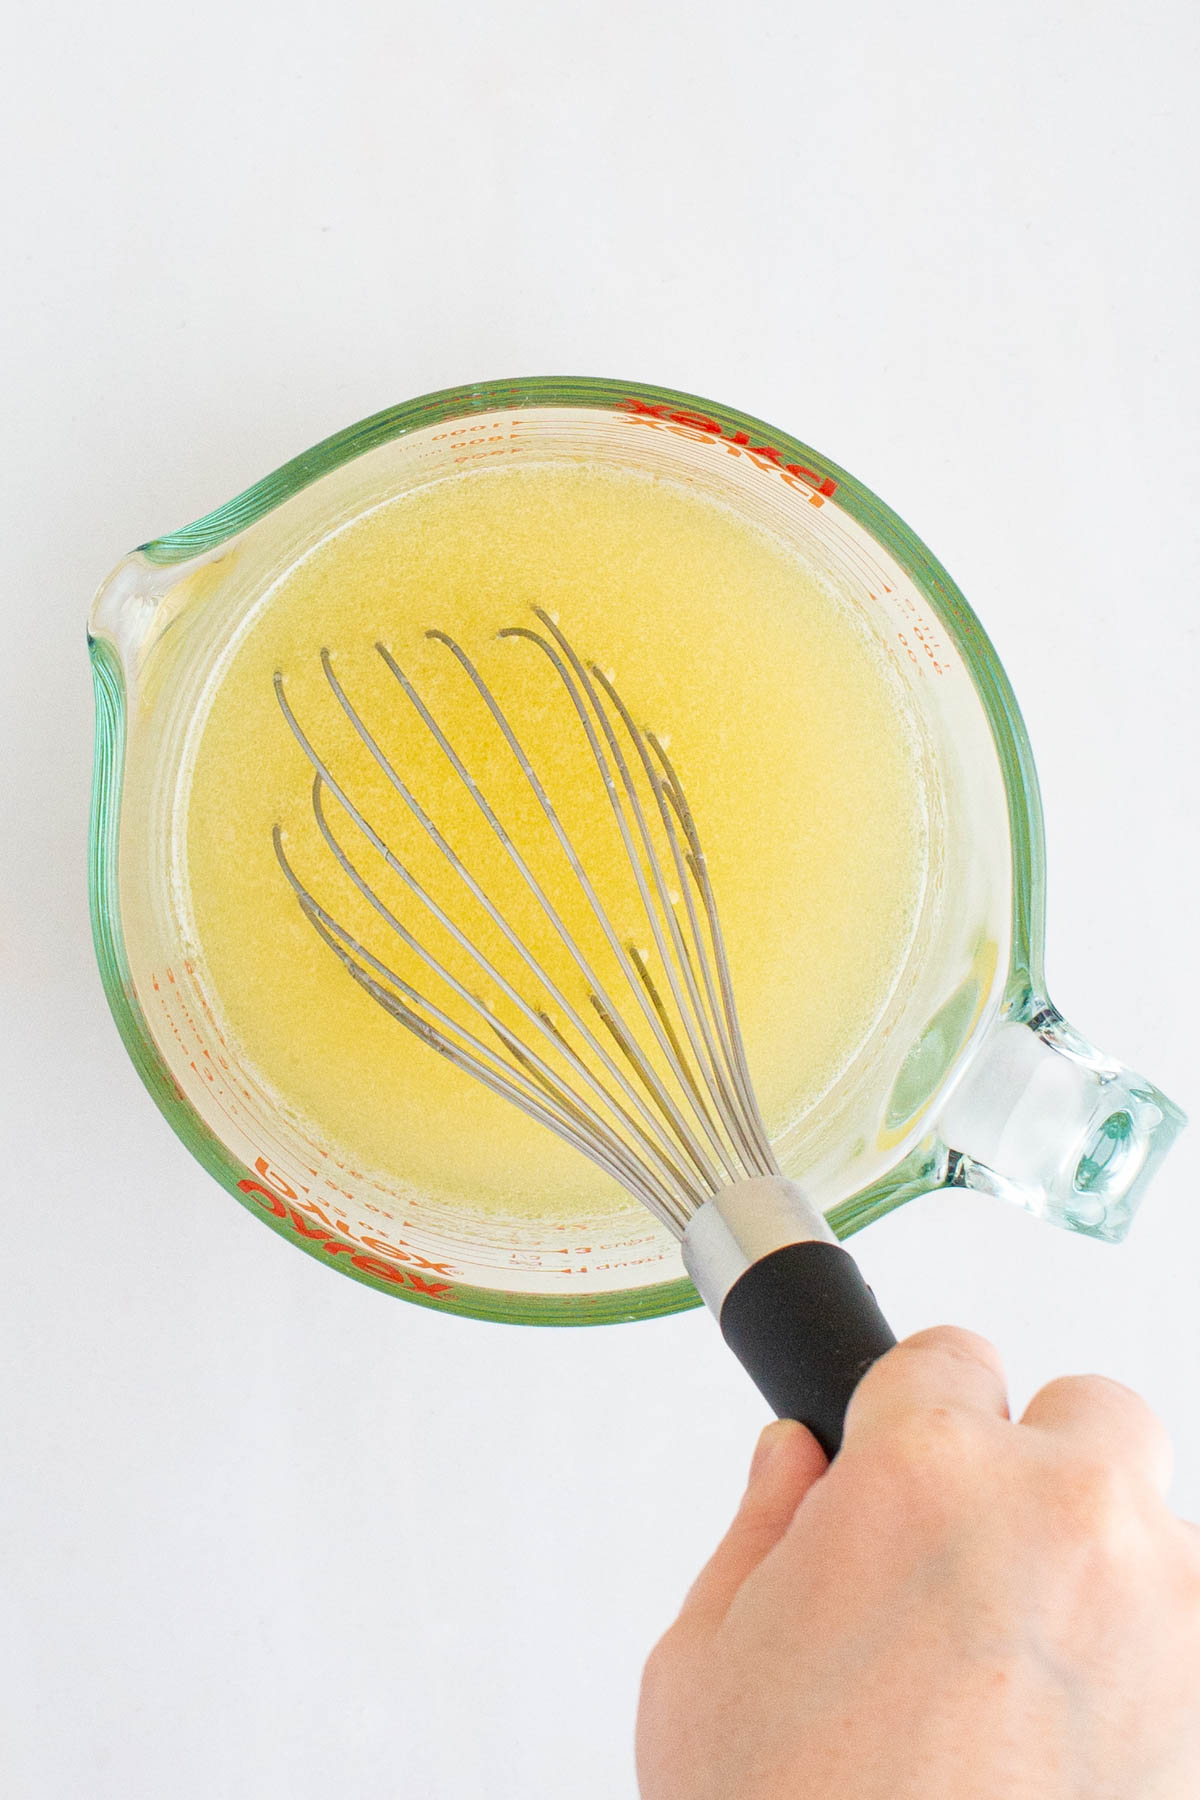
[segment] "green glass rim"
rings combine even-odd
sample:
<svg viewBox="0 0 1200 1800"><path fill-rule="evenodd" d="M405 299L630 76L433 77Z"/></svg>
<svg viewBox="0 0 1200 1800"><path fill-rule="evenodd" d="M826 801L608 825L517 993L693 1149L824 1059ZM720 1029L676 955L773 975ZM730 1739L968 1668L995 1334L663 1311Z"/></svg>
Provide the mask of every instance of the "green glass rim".
<svg viewBox="0 0 1200 1800"><path fill-rule="evenodd" d="M601 378L530 377L478 383L431 393L381 412L326 438L201 519L138 547L145 560L162 567L184 562L217 548L317 480L353 459L414 430L477 413L543 407L651 407L705 416L731 436L741 433L835 487L837 504L888 550L926 597L964 661L988 718L1005 782L1012 847L1012 944L1004 1007L1019 1018L1043 1002L1044 858L1040 796L1028 737L1010 684L990 641L965 598L924 543L870 490L822 453L753 416L685 391ZM493 1322L552 1325L606 1324L658 1317L702 1304L688 1279L594 1295L547 1295L486 1289L459 1283L435 1298L401 1286L325 1250L293 1223L286 1205L262 1205L246 1180L251 1172L228 1150L179 1089L157 1050L133 985L120 917L118 875L119 821L126 743L125 681L118 655L104 639L88 636L97 709L88 862L89 898L96 954L106 995L123 1042L148 1091L188 1150L228 1192L289 1242L363 1284L442 1311ZM932 1140L918 1147L881 1180L840 1203L828 1216L837 1235L844 1239L889 1210L944 1183L946 1153Z"/></svg>

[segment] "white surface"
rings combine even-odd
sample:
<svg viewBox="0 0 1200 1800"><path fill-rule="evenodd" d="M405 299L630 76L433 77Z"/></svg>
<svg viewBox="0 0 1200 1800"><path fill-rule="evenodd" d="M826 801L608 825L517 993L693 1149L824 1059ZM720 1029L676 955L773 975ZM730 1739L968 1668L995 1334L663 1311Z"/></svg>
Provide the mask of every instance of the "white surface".
<svg viewBox="0 0 1200 1800"><path fill-rule="evenodd" d="M1050 841L1052 991L1078 1027L1196 1109L1197 446L1196 11L1192 4L794 7L769 4L258 5L113 3L20 9L6 42L4 511L2 1078L5 1153L0 1505L0 1784L8 1800L632 1799L631 1724L641 1660L731 1511L763 1409L703 1314L592 1332L539 1333L460 1322L410 1308L336 1278L243 1215L178 1146L124 1058L93 971L83 884L91 710L82 621L91 589L129 545L195 517L324 434L398 399L473 378L543 371L627 375L726 399L808 439L872 485L934 548L980 612L1013 676L1040 760ZM1197 1129L1177 1146L1125 1248L1076 1241L983 1198L918 1202L859 1238L862 1262L900 1330L951 1318L992 1334L1007 1353L1017 1403L1056 1372L1097 1367L1146 1392L1177 1435L1179 1508L1200 1517Z"/></svg>

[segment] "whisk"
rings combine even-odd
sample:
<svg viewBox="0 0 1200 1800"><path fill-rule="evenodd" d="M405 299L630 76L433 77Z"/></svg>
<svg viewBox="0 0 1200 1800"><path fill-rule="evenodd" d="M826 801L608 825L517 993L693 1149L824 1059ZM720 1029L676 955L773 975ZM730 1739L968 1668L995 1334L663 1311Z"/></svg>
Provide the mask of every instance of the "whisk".
<svg viewBox="0 0 1200 1800"><path fill-rule="evenodd" d="M320 837L337 867L430 980L420 989L340 923L298 874L275 826L275 853L303 913L349 974L400 1026L600 1166L676 1235L687 1271L733 1349L777 1414L804 1421L832 1456L839 1446L848 1398L865 1369L895 1341L863 1277L818 1210L777 1165L752 1087L712 882L694 815L663 738L638 723L609 674L577 653L553 616L534 607L536 625L512 625L497 635L535 648L537 674L564 692L596 782L594 804L610 813L624 873L623 904L634 906L639 932L620 928L616 905L597 886L506 712L463 647L440 629L427 632L457 661L536 801L536 818L548 831L558 875L540 876L410 679L383 642L374 646L395 684L397 705L411 708L476 808L544 925L545 941L526 942L501 903L445 837L339 679L329 650L320 652L324 676L338 708L408 813L454 875L453 892L471 898L512 954L498 961L420 879L322 755L293 711L281 673L273 683L284 719L313 769L312 806ZM473 974L468 983L432 947L447 935ZM337 802L352 851L331 824L326 795ZM390 905L380 892L385 868L403 899ZM571 928L582 892L589 929Z"/></svg>

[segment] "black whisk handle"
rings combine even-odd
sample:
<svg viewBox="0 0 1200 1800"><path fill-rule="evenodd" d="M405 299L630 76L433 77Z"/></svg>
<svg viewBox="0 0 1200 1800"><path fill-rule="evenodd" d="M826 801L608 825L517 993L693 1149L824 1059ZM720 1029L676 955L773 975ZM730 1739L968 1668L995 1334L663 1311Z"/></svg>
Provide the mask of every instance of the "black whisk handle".
<svg viewBox="0 0 1200 1800"><path fill-rule="evenodd" d="M720 1307L719 1322L726 1341L778 1416L799 1420L811 1430L831 1459L840 1447L846 1410L852 1393L868 1367L897 1342L854 1258L838 1244L813 1239L784 1245L753 1262L731 1286Z"/></svg>

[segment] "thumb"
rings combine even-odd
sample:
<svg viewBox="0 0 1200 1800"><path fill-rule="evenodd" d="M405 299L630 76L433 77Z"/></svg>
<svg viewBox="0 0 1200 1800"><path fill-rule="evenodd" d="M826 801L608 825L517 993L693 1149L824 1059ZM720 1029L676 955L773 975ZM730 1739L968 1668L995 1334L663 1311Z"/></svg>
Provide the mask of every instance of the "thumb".
<svg viewBox="0 0 1200 1800"><path fill-rule="evenodd" d="M680 1622L704 1630L716 1630L742 1584L782 1538L803 1498L829 1465L825 1453L805 1426L790 1420L774 1420L761 1434L753 1456L747 1488L730 1528L689 1591L680 1614Z"/></svg>

